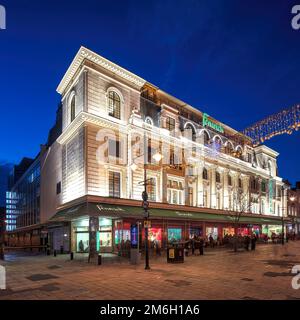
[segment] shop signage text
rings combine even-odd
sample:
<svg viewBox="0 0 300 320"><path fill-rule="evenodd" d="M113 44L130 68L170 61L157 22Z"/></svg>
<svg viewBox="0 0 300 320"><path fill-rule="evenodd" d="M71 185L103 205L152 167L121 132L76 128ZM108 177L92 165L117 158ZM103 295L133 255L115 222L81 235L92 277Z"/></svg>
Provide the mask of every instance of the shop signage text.
<svg viewBox="0 0 300 320"><path fill-rule="evenodd" d="M100 211L111 211L116 212L121 211L123 212L124 210L122 208L118 207L105 207L101 205L97 205L97 207L99 210Z"/></svg>
<svg viewBox="0 0 300 320"><path fill-rule="evenodd" d="M203 117L202 123L203 127L207 126L221 133L224 133L224 128L220 125L208 119L209 116L206 112L205 114L204 112Z"/></svg>

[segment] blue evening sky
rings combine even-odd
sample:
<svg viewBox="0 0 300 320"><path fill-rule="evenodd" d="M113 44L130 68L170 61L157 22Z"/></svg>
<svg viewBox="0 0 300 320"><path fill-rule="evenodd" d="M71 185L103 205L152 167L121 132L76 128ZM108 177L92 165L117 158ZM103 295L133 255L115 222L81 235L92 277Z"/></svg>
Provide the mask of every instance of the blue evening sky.
<svg viewBox="0 0 300 320"><path fill-rule="evenodd" d="M23 156L34 157L39 150L39 145L46 142L49 127L53 125L60 96L54 91L81 44L137 74L166 91L239 130L268 115L300 102L300 65L299 61L300 45L300 32L291 28L291 8L298 1L276 0L268 1L216 0L198 1L194 0L136 1L106 1L98 0L72 1L0 0L0 5L5 5L7 12L7 30L0 30L0 93L1 119L0 132L1 140L0 161L19 162ZM279 174L292 181L300 180L299 147L300 132L291 136L279 136L266 144L280 152L279 163Z"/></svg>

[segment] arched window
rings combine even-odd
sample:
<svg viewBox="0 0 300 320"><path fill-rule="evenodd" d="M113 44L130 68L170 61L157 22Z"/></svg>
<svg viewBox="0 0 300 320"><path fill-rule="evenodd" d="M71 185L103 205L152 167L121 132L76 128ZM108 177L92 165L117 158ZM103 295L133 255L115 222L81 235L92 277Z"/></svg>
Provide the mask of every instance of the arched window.
<svg viewBox="0 0 300 320"><path fill-rule="evenodd" d="M147 116L145 120L145 123L149 125L153 126L153 119L151 117Z"/></svg>
<svg viewBox="0 0 300 320"><path fill-rule="evenodd" d="M226 154L231 155L233 152L233 147L231 143L232 142L227 142L225 148L225 152Z"/></svg>
<svg viewBox="0 0 300 320"><path fill-rule="evenodd" d="M209 134L205 131L203 131L203 144L206 146L210 145L209 144L210 139Z"/></svg>
<svg viewBox="0 0 300 320"><path fill-rule="evenodd" d="M236 153L235 153L237 158L242 159L242 156L243 152L241 147L239 145L236 149Z"/></svg>
<svg viewBox="0 0 300 320"><path fill-rule="evenodd" d="M220 152L222 147L222 141L220 137L219 136L215 136L213 140L213 144L212 146L215 151Z"/></svg>
<svg viewBox="0 0 300 320"><path fill-rule="evenodd" d="M216 172L216 182L219 183L221 182L221 177L219 172Z"/></svg>
<svg viewBox="0 0 300 320"><path fill-rule="evenodd" d="M193 141L196 141L196 135L195 128L189 123L188 123L185 128L185 136Z"/></svg>
<svg viewBox="0 0 300 320"><path fill-rule="evenodd" d="M118 119L121 119L121 100L119 95L114 91L109 91L108 96L108 115Z"/></svg>
<svg viewBox="0 0 300 320"><path fill-rule="evenodd" d="M75 119L76 115L76 107L75 94L72 98L70 106L70 120L71 122Z"/></svg>
<svg viewBox="0 0 300 320"><path fill-rule="evenodd" d="M204 180L208 180L208 172L206 168L204 168L203 171L202 176Z"/></svg>

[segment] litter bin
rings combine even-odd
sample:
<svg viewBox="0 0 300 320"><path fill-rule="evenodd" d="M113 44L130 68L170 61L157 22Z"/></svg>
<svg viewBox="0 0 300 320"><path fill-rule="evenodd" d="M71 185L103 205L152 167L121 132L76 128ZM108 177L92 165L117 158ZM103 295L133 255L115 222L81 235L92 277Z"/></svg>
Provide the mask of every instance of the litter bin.
<svg viewBox="0 0 300 320"><path fill-rule="evenodd" d="M170 263L183 263L184 261L184 248L182 247L169 247L167 250L167 262Z"/></svg>

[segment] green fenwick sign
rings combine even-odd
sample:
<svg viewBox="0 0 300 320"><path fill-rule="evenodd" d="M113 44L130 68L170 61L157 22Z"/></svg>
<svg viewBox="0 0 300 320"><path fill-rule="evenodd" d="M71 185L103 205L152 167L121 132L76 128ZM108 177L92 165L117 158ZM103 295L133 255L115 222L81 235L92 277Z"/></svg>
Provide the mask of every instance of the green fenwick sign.
<svg viewBox="0 0 300 320"><path fill-rule="evenodd" d="M224 128L220 125L215 123L208 119L209 115L205 113L204 112L203 117L202 123L203 127L207 126L221 133L224 133Z"/></svg>

